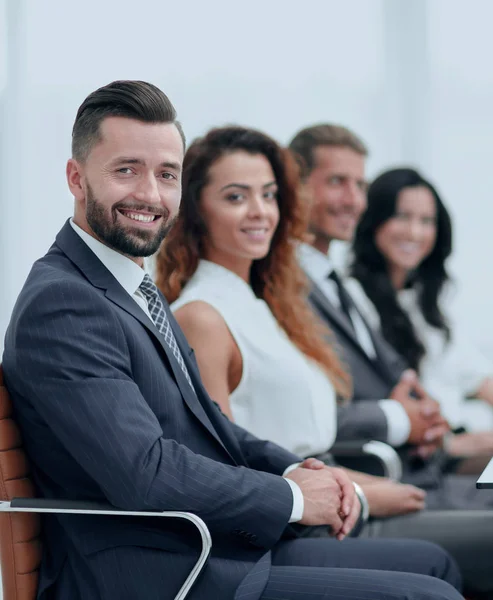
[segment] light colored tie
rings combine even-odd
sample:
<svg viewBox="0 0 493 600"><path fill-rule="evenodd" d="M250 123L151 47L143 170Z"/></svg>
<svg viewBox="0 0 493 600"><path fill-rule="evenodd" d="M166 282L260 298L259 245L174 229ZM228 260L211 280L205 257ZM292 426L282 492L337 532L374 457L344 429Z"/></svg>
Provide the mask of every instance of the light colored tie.
<svg viewBox="0 0 493 600"><path fill-rule="evenodd" d="M163 335L166 342L172 351L190 386L194 389L188 370L186 366L181 352L178 346L157 288L149 275L145 274L144 279L139 288L147 301L149 312L159 332Z"/></svg>

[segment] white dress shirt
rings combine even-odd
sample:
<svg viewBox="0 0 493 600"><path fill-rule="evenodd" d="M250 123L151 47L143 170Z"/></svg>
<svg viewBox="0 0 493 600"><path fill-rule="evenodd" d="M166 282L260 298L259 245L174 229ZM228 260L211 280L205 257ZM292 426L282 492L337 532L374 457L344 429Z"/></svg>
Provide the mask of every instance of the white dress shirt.
<svg viewBox="0 0 493 600"><path fill-rule="evenodd" d="M129 258L121 254L107 246L77 226L71 218L70 223L74 230L115 278L123 288L134 300L143 311L151 318L146 300L140 291L139 287L144 278L146 271ZM304 499L300 488L295 482L289 479L285 479L292 491L293 497L293 504L291 516L289 523L301 520L304 509ZM287 475L289 471L297 467L299 464L289 465L283 475Z"/></svg>
<svg viewBox="0 0 493 600"><path fill-rule="evenodd" d="M337 308L341 308L337 284L329 276L335 269L329 257L323 254L308 244L301 244L298 250L298 256L301 266L307 274L316 284L326 296L330 303ZM405 443L409 436L411 425L405 409L399 402L391 399L381 399L378 404L384 413L387 421L387 442L391 445L397 447ZM376 359L376 351L368 328L358 312L350 307L350 316L357 340L364 351L371 359ZM351 289L344 287L352 299Z"/></svg>

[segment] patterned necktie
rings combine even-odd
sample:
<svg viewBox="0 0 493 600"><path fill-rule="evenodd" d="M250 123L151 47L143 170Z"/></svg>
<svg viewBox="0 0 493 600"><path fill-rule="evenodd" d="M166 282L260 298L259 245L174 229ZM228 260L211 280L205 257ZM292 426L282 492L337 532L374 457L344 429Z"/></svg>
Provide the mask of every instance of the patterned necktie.
<svg viewBox="0 0 493 600"><path fill-rule="evenodd" d="M167 316L157 288L149 275L145 274L144 279L139 288L148 303L148 310L159 332L163 335L166 342L172 351L190 386L194 389L189 373L180 350L177 343Z"/></svg>

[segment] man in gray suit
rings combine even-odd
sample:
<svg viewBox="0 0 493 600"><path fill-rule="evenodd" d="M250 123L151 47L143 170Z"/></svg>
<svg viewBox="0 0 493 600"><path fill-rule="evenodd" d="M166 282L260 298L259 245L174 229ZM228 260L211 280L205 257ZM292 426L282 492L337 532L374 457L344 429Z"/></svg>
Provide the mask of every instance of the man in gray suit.
<svg viewBox="0 0 493 600"><path fill-rule="evenodd" d="M441 415L437 403L428 396L415 373L408 370L402 359L378 332L372 330L358 310L329 256L329 250L333 240L350 241L366 205L365 161L368 151L361 139L347 128L331 124L319 124L300 130L292 140L289 147L299 162L302 176L302 195L310 205L310 222L311 244L300 247L300 262L311 284L310 300L314 310L325 322L334 335L329 341L337 345L353 379L353 401L338 408L338 440L371 439L383 441L397 448L403 461L404 480L426 490L426 508L431 509L451 509L457 512L421 512L405 517L395 517L398 511L378 516L393 516L395 518L375 521L367 527L366 535L423 537L437 541L453 551L464 571L468 573L480 588L491 592L493 585L488 557L491 553L490 544L493 537L493 519L490 511L477 510L493 507L492 493L476 490L473 477L446 474L444 467L448 459L440 448L443 436L448 428ZM389 493L398 497L399 490L390 484ZM474 513L459 509L477 509Z"/></svg>
<svg viewBox="0 0 493 600"><path fill-rule="evenodd" d="M457 599L461 596L447 581L457 586L460 578L452 558L435 545L415 541L348 540L343 544L336 540L293 539L289 524L330 525L335 535L341 541L352 528L360 511L352 484L341 470L328 468L313 459L300 463L299 458L270 443L257 439L226 419L204 390L192 351L170 312L165 299L145 272L143 258L155 252L179 210L184 137L169 99L158 88L144 82L115 82L89 95L79 109L73 131L72 158L67 163L68 184L75 200L74 218L66 222L48 253L36 262L17 301L5 339L4 374L32 463L33 476L42 495L49 498L106 501L120 508L140 511L183 510L199 514L212 532L212 555L190 597L196 599ZM39 600L161 600L173 597L195 558L196 540L184 526L172 521L149 520L144 527L136 517L53 516L45 520L45 556L40 574Z"/></svg>
<svg viewBox="0 0 493 600"><path fill-rule="evenodd" d="M306 244L300 250L300 261L312 285L310 299L315 311L323 318L335 335L340 349L353 378L354 388L352 402L339 409L338 440L369 438L384 441L400 449L404 462L406 479L434 493L428 495L428 505L435 508L478 508L493 504L493 499L487 494L475 493L470 488L473 480L466 478L454 478L454 493L449 495L442 492L452 480L443 476L442 467L445 462L443 453L436 451L449 427L440 414L438 403L430 398L422 387L415 373L408 371L403 361L378 333L370 328L356 306L345 286L340 274L335 270L328 254L332 240L350 241L366 204L365 161L368 149L354 133L343 127L329 124L319 124L302 130L291 140L290 147L300 163L303 177L303 194L310 203L310 230L313 236L311 245Z"/></svg>

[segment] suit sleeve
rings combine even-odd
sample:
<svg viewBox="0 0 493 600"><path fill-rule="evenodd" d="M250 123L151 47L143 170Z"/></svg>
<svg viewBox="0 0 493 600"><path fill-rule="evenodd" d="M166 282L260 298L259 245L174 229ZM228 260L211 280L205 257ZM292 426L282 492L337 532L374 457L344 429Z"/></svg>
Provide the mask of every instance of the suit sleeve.
<svg viewBox="0 0 493 600"><path fill-rule="evenodd" d="M388 426L386 417L384 412L380 406L378 401L369 400L363 401L351 402L345 405L339 406L337 416L338 420L337 435L337 441L365 440L376 440L386 442L388 441Z"/></svg>
<svg viewBox="0 0 493 600"><path fill-rule="evenodd" d="M290 518L293 501L292 492L287 482L277 475L221 463L196 453L173 439L165 438L159 422L133 380L125 335L114 310L99 292L85 285L57 281L45 286L23 309L19 309L9 332L9 345L11 356L10 379L21 398L28 398L37 413L74 459L97 483L108 501L122 509L145 510L179 510L193 512L204 519L213 532L234 533L233 529L252 532L258 546L269 547L280 537ZM243 432L238 432L243 447L256 465L262 448Z"/></svg>

